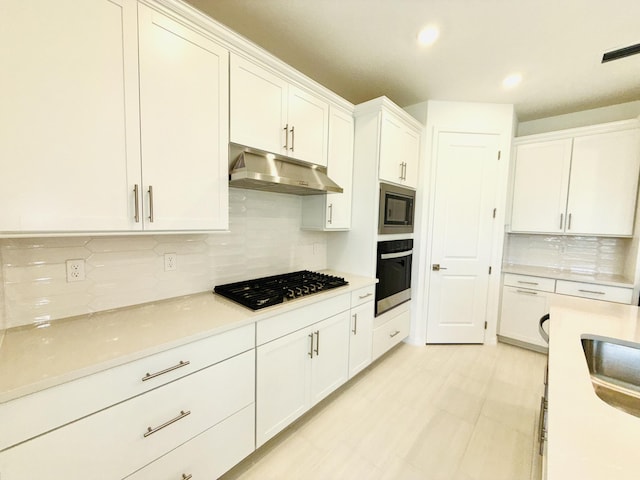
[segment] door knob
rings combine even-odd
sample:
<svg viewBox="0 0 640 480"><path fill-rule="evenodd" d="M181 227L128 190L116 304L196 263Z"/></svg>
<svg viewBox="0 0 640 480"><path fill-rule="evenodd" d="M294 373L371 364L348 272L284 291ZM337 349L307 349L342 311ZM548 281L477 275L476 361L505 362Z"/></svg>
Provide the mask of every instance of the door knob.
<svg viewBox="0 0 640 480"><path fill-rule="evenodd" d="M448 269L445 267L441 267L440 264L432 264L432 271L437 271L444 270Z"/></svg>

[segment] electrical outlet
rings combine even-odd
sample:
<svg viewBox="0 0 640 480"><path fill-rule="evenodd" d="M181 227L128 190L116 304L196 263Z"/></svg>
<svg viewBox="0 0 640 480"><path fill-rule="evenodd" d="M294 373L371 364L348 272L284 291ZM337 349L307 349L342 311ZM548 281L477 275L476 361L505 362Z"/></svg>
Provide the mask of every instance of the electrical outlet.
<svg viewBox="0 0 640 480"><path fill-rule="evenodd" d="M177 268L177 254L175 253L165 253L164 256L164 270L167 271L175 271Z"/></svg>
<svg viewBox="0 0 640 480"><path fill-rule="evenodd" d="M85 259L74 259L72 260L67 260L66 264L67 282L85 281Z"/></svg>

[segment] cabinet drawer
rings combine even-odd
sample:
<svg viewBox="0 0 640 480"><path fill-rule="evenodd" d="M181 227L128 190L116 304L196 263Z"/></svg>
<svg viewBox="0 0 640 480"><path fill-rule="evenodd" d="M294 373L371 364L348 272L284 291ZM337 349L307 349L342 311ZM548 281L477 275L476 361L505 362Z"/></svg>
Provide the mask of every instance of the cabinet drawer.
<svg viewBox="0 0 640 480"><path fill-rule="evenodd" d="M251 404L225 420L160 458L146 467L127 477L126 480L177 480L185 478L202 479L217 478L223 474L254 451L254 429L255 405Z"/></svg>
<svg viewBox="0 0 640 480"><path fill-rule="evenodd" d="M604 285L558 280L556 286L556 293L593 299L626 304L631 304L633 291L631 288L617 287Z"/></svg>
<svg viewBox="0 0 640 480"><path fill-rule="evenodd" d="M411 315L410 310L406 310L375 329L373 333L373 351L372 356L374 360L399 343L409 335Z"/></svg>
<svg viewBox="0 0 640 480"><path fill-rule="evenodd" d="M216 363L237 354L254 348L255 330L253 324L239 328L184 345L116 367L10 401L0 405L0 450L135 396Z"/></svg>
<svg viewBox="0 0 640 480"><path fill-rule="evenodd" d="M349 310L350 306L351 297L349 293L341 295L296 309L286 313L270 318L258 322L256 327L257 345L261 345L322 320L335 315L344 311Z"/></svg>
<svg viewBox="0 0 640 480"><path fill-rule="evenodd" d="M533 276L506 273L503 280L504 285L550 292L553 293L555 290L556 280L548 278Z"/></svg>
<svg viewBox="0 0 640 480"><path fill-rule="evenodd" d="M374 300L375 296L375 285L371 285L352 292L351 295L351 308L354 308L367 302Z"/></svg>
<svg viewBox="0 0 640 480"><path fill-rule="evenodd" d="M46 480L93 478L98 479L121 478L158 458L214 425L254 402L255 354L252 350L97 413L0 453L0 468L3 480L33 479Z"/></svg>

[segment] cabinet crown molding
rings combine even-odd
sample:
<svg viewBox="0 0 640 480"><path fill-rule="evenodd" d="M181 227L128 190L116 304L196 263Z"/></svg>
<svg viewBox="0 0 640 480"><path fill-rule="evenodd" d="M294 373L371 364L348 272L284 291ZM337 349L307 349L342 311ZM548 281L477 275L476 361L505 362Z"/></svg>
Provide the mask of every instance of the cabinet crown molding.
<svg viewBox="0 0 640 480"><path fill-rule="evenodd" d="M518 137L515 137L513 143L514 146L543 141L563 139L616 131L620 131L640 128L640 117L632 119L605 123L593 125L560 130Z"/></svg>
<svg viewBox="0 0 640 480"><path fill-rule="evenodd" d="M375 113L385 110L399 117L419 133L424 129L424 125L421 123L407 112L385 96L382 96L357 105L356 104L354 111L354 117L357 117Z"/></svg>

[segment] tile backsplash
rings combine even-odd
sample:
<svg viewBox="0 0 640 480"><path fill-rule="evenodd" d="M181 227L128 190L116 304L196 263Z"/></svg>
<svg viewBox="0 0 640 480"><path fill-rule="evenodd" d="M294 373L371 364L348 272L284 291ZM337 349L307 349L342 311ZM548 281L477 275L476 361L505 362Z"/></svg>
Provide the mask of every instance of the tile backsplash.
<svg viewBox="0 0 640 480"><path fill-rule="evenodd" d="M229 193L230 223L228 232L205 234L186 234L21 238L0 240L0 314L0 329L43 322L167 298L210 290L217 284L304 269L326 269L326 233L301 231L301 199L297 196L231 188ZM86 280L70 283L66 282L66 263L70 259L85 259ZM177 270L164 272L164 253L177 253Z"/></svg>
<svg viewBox="0 0 640 480"><path fill-rule="evenodd" d="M588 274L597 274L628 275L631 269L626 264L632 245L632 239L584 236L525 235L521 234L507 234L505 241L503 259L504 263L509 264L546 267L577 273Z"/></svg>

